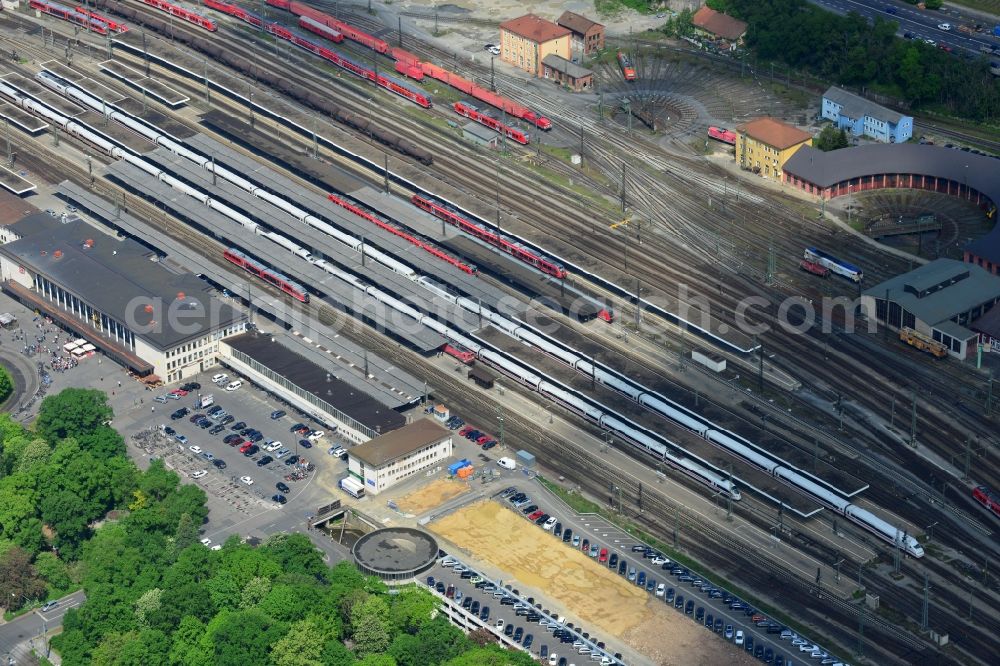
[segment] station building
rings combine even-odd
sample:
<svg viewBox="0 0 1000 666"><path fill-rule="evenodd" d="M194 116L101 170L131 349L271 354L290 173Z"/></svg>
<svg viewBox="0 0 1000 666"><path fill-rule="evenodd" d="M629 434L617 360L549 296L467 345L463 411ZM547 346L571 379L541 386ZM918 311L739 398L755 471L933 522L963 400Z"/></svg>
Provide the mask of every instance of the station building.
<svg viewBox="0 0 1000 666"><path fill-rule="evenodd" d="M571 44L573 51L584 56L590 55L604 49L605 45L605 27L579 14L565 10L556 22L559 26L569 29L572 37Z"/></svg>
<svg viewBox="0 0 1000 666"><path fill-rule="evenodd" d="M542 62L548 55L555 55L569 61L571 57L571 30L533 14L528 14L505 22L500 25L500 38L501 60L530 73L538 78L544 76L544 67Z"/></svg>
<svg viewBox="0 0 1000 666"><path fill-rule="evenodd" d="M784 164L803 146L811 146L812 136L803 130L770 117L762 117L737 126L737 140L735 150L735 158L740 167L768 178L783 179Z"/></svg>
<svg viewBox="0 0 1000 666"><path fill-rule="evenodd" d="M192 274L168 268L151 250L133 240L119 241L79 221L62 224L46 213L30 216L8 230L9 241L0 247L0 276L3 291L29 307L53 319L60 326L75 333L140 377L174 382L217 365L220 340L246 330L246 316L211 296L209 285Z"/></svg>
<svg viewBox="0 0 1000 666"><path fill-rule="evenodd" d="M697 33L712 40L722 40L728 44L730 50L734 50L743 43L748 24L724 13L711 9L707 5L702 7L692 16L692 23Z"/></svg>
<svg viewBox="0 0 1000 666"><path fill-rule="evenodd" d="M823 95L821 113L822 117L831 120L837 128L846 130L855 136L865 136L884 143L902 143L912 138L913 118L887 108L832 85Z"/></svg>
<svg viewBox="0 0 1000 666"><path fill-rule="evenodd" d="M543 58L543 77L561 85L564 85L575 92L593 89L593 72L555 54L549 54Z"/></svg>
<svg viewBox="0 0 1000 666"><path fill-rule="evenodd" d="M405 426L348 450L348 473L364 484L367 493L375 495L424 470L438 465L449 458L453 451L452 432L428 417L423 417Z"/></svg>
<svg viewBox="0 0 1000 666"><path fill-rule="evenodd" d="M864 291L861 300L862 311L869 317L877 320L895 330L905 327L914 329L945 345L952 356L962 359L975 350L979 334L972 329L975 322L1000 301L1000 277L991 274L980 266L957 260L941 258Z"/></svg>
<svg viewBox="0 0 1000 666"><path fill-rule="evenodd" d="M336 428L340 435L352 442L363 443L403 427L407 419L395 409L375 398L372 393L345 378L341 380L336 369L323 367L265 334L246 333L228 339L221 345L220 356L221 363L330 429Z"/></svg>

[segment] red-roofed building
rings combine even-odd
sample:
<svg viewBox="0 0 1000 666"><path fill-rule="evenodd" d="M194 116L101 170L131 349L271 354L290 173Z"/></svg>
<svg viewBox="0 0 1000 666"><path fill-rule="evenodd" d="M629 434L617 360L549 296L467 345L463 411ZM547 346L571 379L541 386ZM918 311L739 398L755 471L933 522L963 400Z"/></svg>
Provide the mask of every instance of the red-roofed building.
<svg viewBox="0 0 1000 666"><path fill-rule="evenodd" d="M566 60L571 60L571 30L532 14L528 14L505 22L500 25L500 38L501 60L539 77L543 76L543 59L549 55L556 55Z"/></svg>
<svg viewBox="0 0 1000 666"><path fill-rule="evenodd" d="M726 40L734 48L742 43L747 30L747 23L712 9L707 6L703 6L692 16L692 22L697 32L709 38Z"/></svg>
<svg viewBox="0 0 1000 666"><path fill-rule="evenodd" d="M812 136L798 128L769 117L762 117L737 126L737 141L735 149L736 160L740 167L766 177L781 179L785 162L800 148L805 145L811 145Z"/></svg>

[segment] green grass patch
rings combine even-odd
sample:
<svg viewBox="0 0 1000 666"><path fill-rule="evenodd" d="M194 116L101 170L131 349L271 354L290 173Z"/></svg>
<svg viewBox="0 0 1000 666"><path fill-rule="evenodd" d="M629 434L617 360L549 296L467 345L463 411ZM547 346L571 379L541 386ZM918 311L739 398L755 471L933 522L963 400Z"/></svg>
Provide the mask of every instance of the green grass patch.
<svg viewBox="0 0 1000 666"><path fill-rule="evenodd" d="M630 9L643 14L647 14L652 13L649 0L594 0L595 9L599 15L606 18L616 16L626 10Z"/></svg>
<svg viewBox="0 0 1000 666"><path fill-rule="evenodd" d="M567 490L538 475L538 480L547 488L565 502L575 511L579 513L602 513L602 508L596 503L583 497L579 492Z"/></svg>

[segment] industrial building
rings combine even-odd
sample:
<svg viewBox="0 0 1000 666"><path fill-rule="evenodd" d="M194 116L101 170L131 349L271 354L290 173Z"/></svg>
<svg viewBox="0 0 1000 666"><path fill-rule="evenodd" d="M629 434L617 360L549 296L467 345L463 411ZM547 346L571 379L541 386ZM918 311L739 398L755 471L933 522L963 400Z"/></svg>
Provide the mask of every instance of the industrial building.
<svg viewBox="0 0 1000 666"><path fill-rule="evenodd" d="M987 352L1000 353L1000 305L992 307L988 312L978 319L974 321L970 328L979 334L979 342L982 346L983 351Z"/></svg>
<svg viewBox="0 0 1000 666"><path fill-rule="evenodd" d="M543 59L543 77L577 92L593 89L593 72L555 54L548 54Z"/></svg>
<svg viewBox="0 0 1000 666"><path fill-rule="evenodd" d="M735 150L736 161L741 168L769 178L782 179L785 162L803 146L811 146L812 136L803 130L770 117L762 117L737 126L737 140Z"/></svg>
<svg viewBox="0 0 1000 666"><path fill-rule="evenodd" d="M831 120L836 127L848 131L854 136L865 136L884 143L903 143L911 138L913 129L913 118L887 108L832 85L822 96L822 117Z"/></svg>
<svg viewBox="0 0 1000 666"><path fill-rule="evenodd" d="M963 359L974 349L979 335L969 327L1000 300L1000 277L991 274L979 266L961 261L941 258L863 291L861 302L862 311L871 319L875 319L897 330L903 327L911 328L946 346L952 356Z"/></svg>
<svg viewBox="0 0 1000 666"><path fill-rule="evenodd" d="M542 61L552 53L568 61L571 57L571 33L569 29L532 14L528 14L505 22L500 25L500 47L502 60L537 77L543 77L544 71Z"/></svg>
<svg viewBox="0 0 1000 666"><path fill-rule="evenodd" d="M494 131L476 122L468 122L462 128L463 138L472 143L492 149L497 148L501 141L501 135Z"/></svg>
<svg viewBox="0 0 1000 666"><path fill-rule="evenodd" d="M747 30L746 23L728 15L714 10L707 6L703 6L692 16L692 23L695 28L696 33L713 40L722 40L727 44L729 49L733 50L742 44Z"/></svg>
<svg viewBox="0 0 1000 666"><path fill-rule="evenodd" d="M364 483L366 492L375 495L423 470L437 465L451 456L453 451L452 432L430 418L424 417L410 424L354 447L348 451L348 473Z"/></svg>
<svg viewBox="0 0 1000 666"><path fill-rule="evenodd" d="M565 11L556 21L557 25L569 29L571 33L571 44L573 52L585 56L590 55L604 49L605 43L605 27L579 14L569 11Z"/></svg>
<svg viewBox="0 0 1000 666"><path fill-rule="evenodd" d="M374 398L375 387L368 389L359 385L346 375L342 379L338 368L323 367L267 335L247 333L226 340L221 347L221 362L233 370L329 428L336 427L339 434L348 440L361 443L402 427L406 418L384 401Z"/></svg>
<svg viewBox="0 0 1000 666"><path fill-rule="evenodd" d="M220 341L246 330L246 316L212 297L209 285L192 274L174 271L159 262L159 256L133 240L118 241L79 221L62 224L43 223L48 214L13 229L20 238L0 246L0 275L4 292L30 307L49 316L60 326L75 333L142 378L176 381L216 366Z"/></svg>

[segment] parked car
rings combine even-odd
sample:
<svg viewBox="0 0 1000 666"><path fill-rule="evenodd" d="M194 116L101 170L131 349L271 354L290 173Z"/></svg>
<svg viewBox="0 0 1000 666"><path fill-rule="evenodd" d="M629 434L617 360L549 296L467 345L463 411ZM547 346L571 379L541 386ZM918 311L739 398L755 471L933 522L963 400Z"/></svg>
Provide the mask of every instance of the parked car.
<svg viewBox="0 0 1000 666"><path fill-rule="evenodd" d="M286 415L286 412L283 410L275 410L270 414L270 418L273 420L279 419Z"/></svg>
<svg viewBox="0 0 1000 666"><path fill-rule="evenodd" d="M271 499L281 505L286 505L287 499L284 495L280 494L274 494Z"/></svg>

